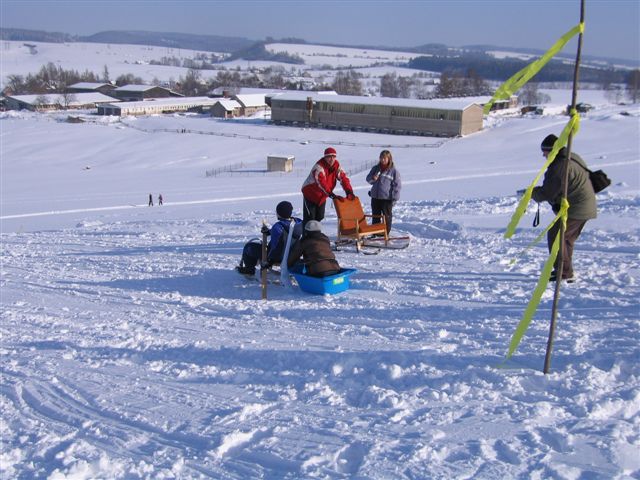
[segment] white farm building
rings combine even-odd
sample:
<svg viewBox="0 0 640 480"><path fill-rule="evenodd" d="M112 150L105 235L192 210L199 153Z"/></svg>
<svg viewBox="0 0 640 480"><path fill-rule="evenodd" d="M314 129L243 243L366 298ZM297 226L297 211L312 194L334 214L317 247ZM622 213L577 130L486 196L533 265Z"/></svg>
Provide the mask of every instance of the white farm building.
<svg viewBox="0 0 640 480"><path fill-rule="evenodd" d="M114 98L97 92L89 92L85 93L53 94L42 94L14 95L6 97L6 104L8 109L18 110L44 111L66 109L92 109L99 105L108 103L117 102Z"/></svg>
<svg viewBox="0 0 640 480"><path fill-rule="evenodd" d="M181 112L194 112L201 113L208 110L219 100L207 97L173 97L169 98L148 99L143 101L124 102L102 105L98 107L98 114L103 115L130 116Z"/></svg>
<svg viewBox="0 0 640 480"><path fill-rule="evenodd" d="M285 93L271 96L268 100L271 106L271 118L274 123L281 124L305 125L346 130L358 130L387 133L452 137L469 134L481 130L483 126L483 118L482 107L475 98L458 98L425 100L379 97L370 97L305 93Z"/></svg>

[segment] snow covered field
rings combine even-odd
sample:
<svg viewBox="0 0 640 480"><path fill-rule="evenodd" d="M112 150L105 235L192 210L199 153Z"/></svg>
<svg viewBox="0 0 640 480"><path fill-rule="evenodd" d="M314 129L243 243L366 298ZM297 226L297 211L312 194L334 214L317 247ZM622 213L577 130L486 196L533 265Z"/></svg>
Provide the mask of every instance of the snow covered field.
<svg viewBox="0 0 640 480"><path fill-rule="evenodd" d="M612 106L592 96L596 109L584 117L574 146L592 168L603 168L615 183L599 196L599 218L588 223L574 254L579 282L563 288L551 375L541 373L553 292L547 290L535 319L512 360L503 362L509 340L529 299L547 250L544 244L522 251L541 230L532 228L533 204L515 239L504 241L502 234L517 201L515 191L529 184L543 161L538 144L547 133L560 133L566 116L499 117L489 119L483 132L453 140L276 127L259 118L226 122L198 115L113 119L87 116L87 124L69 124L65 114L2 113L0 117L2 266L1 277L0 478L376 478L497 478L640 479L640 283L639 106ZM327 145L333 145L369 211L363 162L374 161L382 147L391 149L405 184L394 214L394 231L412 236L409 249L366 256L347 250L336 253L342 266L357 268L349 292L322 298L270 285L268 301L261 301L259 285L234 273L244 242L257 235L262 220L273 221L275 203L288 199L301 216L300 184ZM267 154L295 154L295 171L290 174L265 174ZM241 171L207 178L205 171L241 162ZM165 206L146 207L148 193L164 195ZM325 230L333 236L336 223L334 210L328 207ZM569 92L554 92L553 102L568 104ZM541 228L552 219L551 210L543 206Z"/></svg>
<svg viewBox="0 0 640 480"><path fill-rule="evenodd" d="M208 55L212 52L207 52L155 46L88 43L63 43L29 42L35 49L28 48L23 41L1 41L0 65L3 77L10 74L24 75L37 73L41 67L50 62L66 70L73 69L83 72L87 70L101 76L106 65L112 80L123 74L133 74L150 83L155 77L166 82L170 78L176 79L187 74L188 68L148 64L152 61L159 61L164 57L175 57L181 59L194 59L198 53ZM202 70L203 77L208 78L215 76L218 71ZM0 79L3 85L6 79Z"/></svg>

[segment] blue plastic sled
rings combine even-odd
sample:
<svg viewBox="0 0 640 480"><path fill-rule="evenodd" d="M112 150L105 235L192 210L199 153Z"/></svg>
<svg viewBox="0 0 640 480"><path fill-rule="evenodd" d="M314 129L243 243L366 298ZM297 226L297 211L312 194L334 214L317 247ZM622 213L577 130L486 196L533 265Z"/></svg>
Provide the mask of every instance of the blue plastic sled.
<svg viewBox="0 0 640 480"><path fill-rule="evenodd" d="M354 269L341 268L339 273L330 276L322 277L316 277L307 275L304 265L297 264L288 271L293 274L301 290L309 293L322 295L327 294L336 294L348 290L350 286L350 276L357 271Z"/></svg>

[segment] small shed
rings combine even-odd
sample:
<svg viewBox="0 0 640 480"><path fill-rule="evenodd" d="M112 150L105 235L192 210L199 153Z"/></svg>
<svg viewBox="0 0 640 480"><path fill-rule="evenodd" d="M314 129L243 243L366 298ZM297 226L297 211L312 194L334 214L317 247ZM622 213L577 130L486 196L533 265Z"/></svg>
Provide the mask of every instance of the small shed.
<svg viewBox="0 0 640 480"><path fill-rule="evenodd" d="M293 169L293 163L296 158L292 155L277 155L268 155L267 160L267 171L271 172L275 171L286 172L291 172Z"/></svg>

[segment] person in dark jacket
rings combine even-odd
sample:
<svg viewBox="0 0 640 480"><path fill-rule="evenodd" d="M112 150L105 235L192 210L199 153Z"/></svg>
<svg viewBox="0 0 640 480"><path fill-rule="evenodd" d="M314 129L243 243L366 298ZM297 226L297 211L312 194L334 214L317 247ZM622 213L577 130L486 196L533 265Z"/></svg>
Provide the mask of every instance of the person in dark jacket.
<svg viewBox="0 0 640 480"><path fill-rule="evenodd" d="M307 234L304 227L309 220L323 221L324 217L327 198L335 198L340 199L343 198L332 193L338 181L340 182L345 192L346 196L350 199L354 198L353 190L349 178L341 167L337 159L337 152L333 147L329 147L324 150L324 156L314 164L310 173L302 185L303 201L303 236Z"/></svg>
<svg viewBox="0 0 640 480"><path fill-rule="evenodd" d="M568 183L567 198L569 205L568 216L564 239L564 247L562 279L572 282L574 281L574 273L572 258L574 245L588 220L596 218L597 214L596 198L585 162L580 156L572 152L568 164L566 148L563 147L546 170L542 185L534 188L532 192L532 198L537 202L547 201L552 207L553 211L557 214L561 208L563 176L563 167L567 163L568 172ZM557 137L551 133L543 140L541 147L544 157L547 158L552 149ZM547 234L548 248L550 252L553 242L561 227L561 221L557 221ZM558 260L550 279L552 281L557 281Z"/></svg>
<svg viewBox="0 0 640 480"><path fill-rule="evenodd" d="M366 178L367 182L372 185L369 195L371 196L371 207L373 216L372 223L381 223L380 215L384 215L386 225L387 233L390 232L392 224L392 208L400 196L401 184L400 172L395 167L390 150L383 150L380 154L379 159L379 163L372 168Z"/></svg>
<svg viewBox="0 0 640 480"><path fill-rule="evenodd" d="M264 266L268 268L274 264L282 262L291 220L294 220L294 230L292 234L292 240L297 240L301 235L302 231L302 220L296 217L292 217L293 207L291 203L287 201L282 201L277 205L276 210L278 220L271 228L268 233L270 237L268 244L267 265ZM240 265L235 268L240 272L249 275L254 275L256 270L256 265L261 262L262 256L262 242L258 239L253 239L245 244Z"/></svg>
<svg viewBox="0 0 640 480"><path fill-rule="evenodd" d="M321 230L321 223L315 220L311 220L306 223L304 237L291 248L288 259L288 266L291 268L302 258L307 270L307 274L311 276L324 277L339 273L340 267L331 249L330 240Z"/></svg>

